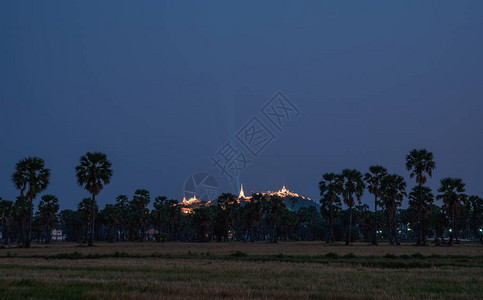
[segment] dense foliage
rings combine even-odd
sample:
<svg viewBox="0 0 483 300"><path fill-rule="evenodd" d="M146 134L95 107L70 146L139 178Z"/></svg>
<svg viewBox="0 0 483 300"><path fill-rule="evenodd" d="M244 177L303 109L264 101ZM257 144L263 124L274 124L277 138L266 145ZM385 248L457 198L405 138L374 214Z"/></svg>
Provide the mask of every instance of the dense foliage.
<svg viewBox="0 0 483 300"><path fill-rule="evenodd" d="M432 153L425 150L412 150L406 158L410 176L416 178L416 185L408 193L405 179L397 174L389 174L383 166L371 166L365 175L355 169L345 169L338 173L323 173L319 186L321 198L319 204L294 210L296 199L285 199L276 195L254 194L251 198L240 201L235 195L224 193L210 205L196 208L190 213L183 213L177 200L170 200L163 196L152 197L147 189L137 189L132 196L120 195L100 210L94 198L110 181L112 174L111 164L103 153L88 153L80 159L80 165L76 168L77 182L92 195L79 202L77 210L60 210L57 197L53 195L43 195L34 214L33 200L48 185L50 173L40 158L26 158L18 163L12 178L21 195L14 201L0 199L0 226L3 243L24 243L28 248L31 238L39 242L49 243L52 239L85 242L92 245L93 240L118 241L212 241L227 242L231 240L256 241L323 240L327 242L344 241L348 244L358 240L376 244L383 239L397 245L402 240L413 240L423 245L429 237L436 243L446 243L445 238L449 238L449 244L458 243L461 238L482 241L483 213L483 199L478 196L465 195L465 185L460 178L442 178L436 197L430 188L424 185L435 167ZM375 211L359 201L367 188L374 197ZM62 236L52 236L52 229L62 229ZM435 199L443 202L441 207L434 204ZM408 209L400 209L406 200Z"/></svg>

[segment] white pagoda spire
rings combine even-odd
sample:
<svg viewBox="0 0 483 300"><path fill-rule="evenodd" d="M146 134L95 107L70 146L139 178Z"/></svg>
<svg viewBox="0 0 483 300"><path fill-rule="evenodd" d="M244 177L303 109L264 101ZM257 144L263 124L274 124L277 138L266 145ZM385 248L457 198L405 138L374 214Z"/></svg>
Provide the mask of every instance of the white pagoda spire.
<svg viewBox="0 0 483 300"><path fill-rule="evenodd" d="M243 189L243 184L241 184L241 188L240 191L238 199L239 198L245 198L245 195Z"/></svg>

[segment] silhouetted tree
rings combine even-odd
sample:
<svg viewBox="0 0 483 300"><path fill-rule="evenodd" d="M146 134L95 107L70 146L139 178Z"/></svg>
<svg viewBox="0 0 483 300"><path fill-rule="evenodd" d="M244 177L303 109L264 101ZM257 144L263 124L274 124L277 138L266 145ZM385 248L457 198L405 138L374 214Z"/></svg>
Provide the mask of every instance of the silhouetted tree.
<svg viewBox="0 0 483 300"><path fill-rule="evenodd" d="M426 174L430 177L432 177L432 173L435 168L435 163L433 159L433 154L425 149L418 150L413 148L406 157L406 167L408 171L411 171L410 176L411 178L415 177L417 182L420 187L419 191L420 191L419 199L420 203L419 207L420 223L421 228L424 228L423 218L423 202L422 187L427 181ZM423 234L423 230L420 230L420 234L417 243L418 245L425 244L426 238Z"/></svg>
<svg viewBox="0 0 483 300"><path fill-rule="evenodd" d="M381 188L381 182L383 178L387 175L387 169L379 165L369 167L369 172L365 174L364 178L367 184L368 190L370 193L374 195L374 231L373 235L372 244L377 245L377 232L378 228L377 223L377 214L378 198L380 198L382 193Z"/></svg>
<svg viewBox="0 0 483 300"><path fill-rule="evenodd" d="M82 225L83 228L84 242L88 242L89 238L89 227L92 223L93 216L94 216L98 213L99 209L97 204L95 204L92 208L93 203L94 203L91 198L83 198L83 199L78 205L78 212Z"/></svg>
<svg viewBox="0 0 483 300"><path fill-rule="evenodd" d="M461 209L462 204L466 202L465 185L460 178L450 178L448 177L441 179L441 184L438 190L439 194L437 195L437 199L443 201L443 209L447 214L449 220L450 220L452 228L450 230L450 239L449 244L452 245L454 235L458 243L458 230L456 220Z"/></svg>
<svg viewBox="0 0 483 300"><path fill-rule="evenodd" d="M103 153L97 152L88 152L80 158L80 163L76 168L77 183L91 193L91 198L92 202L91 209L91 221L90 236L88 240L88 245L92 247L95 233L95 212L96 202L95 198L100 192L106 184L109 184L113 173L112 170L112 166L111 162L107 160L107 156Z"/></svg>
<svg viewBox="0 0 483 300"><path fill-rule="evenodd" d="M417 230L419 236L421 236L421 230L422 232L422 236L427 237L428 222L430 217L433 201L434 203L434 195L429 187L417 185L412 190L409 195L409 207L414 209L418 213L417 223L413 221L413 224L418 226L413 226L413 228ZM420 212L422 212L422 218L423 222L421 224L421 216Z"/></svg>
<svg viewBox="0 0 483 300"><path fill-rule="evenodd" d="M272 227L272 242L276 243L278 239L277 238L277 227L280 223L282 215L282 210L287 207L286 206L284 199L277 195L273 195L268 198L268 200L264 208L266 211L267 216Z"/></svg>
<svg viewBox="0 0 483 300"><path fill-rule="evenodd" d="M349 228L346 242L346 246L352 242L352 209L355 204L355 199L357 199L358 203L361 203L360 199L363 193L365 186L364 182L362 178L362 174L358 171L354 169L344 169L342 172L342 181L343 179L342 188L343 186L342 193L344 202L349 208Z"/></svg>
<svg viewBox="0 0 483 300"><path fill-rule="evenodd" d="M386 214L388 218L390 243L393 244L399 245L397 231L396 233L397 228L395 220L397 208L401 206L403 198L407 195L405 190L406 188L406 184L403 177L395 174L384 176L381 181L381 199L380 204Z"/></svg>
<svg viewBox="0 0 483 300"><path fill-rule="evenodd" d="M16 163L15 171L12 176L12 180L19 191L20 189L20 196L28 201L29 205L29 214L27 224L27 229L24 246L28 248L30 245L32 230L33 206L33 201L39 193L46 189L49 183L50 174L50 170L45 167L45 164L43 159L36 157L28 157Z"/></svg>
<svg viewBox="0 0 483 300"><path fill-rule="evenodd" d="M483 234L482 230L483 224L483 199L480 197L474 195L469 197L468 198L468 203L470 206L470 219L469 223L470 227L473 232L474 236L479 239L479 240L483 245Z"/></svg>
<svg viewBox="0 0 483 300"><path fill-rule="evenodd" d="M150 196L149 191L143 189L139 189L135 191L131 204L133 223L135 224L137 233L138 231L140 241L143 242L145 234L145 230L149 219L147 207L150 201Z"/></svg>
<svg viewBox="0 0 483 300"><path fill-rule="evenodd" d="M4 244L6 245L10 244L10 235L11 227L13 223L14 219L14 205L13 201L7 200L5 200L0 197L0 223L2 227L2 233Z"/></svg>
<svg viewBox="0 0 483 300"><path fill-rule="evenodd" d="M51 232L57 222L57 218L56 216L60 208L57 197L53 195L43 195L38 206L41 225L45 232L46 238L46 243L51 243L51 236L52 236Z"/></svg>
<svg viewBox="0 0 483 300"><path fill-rule="evenodd" d="M341 207L341 202L340 195L342 192L342 188L343 180L341 176L334 173L327 173L322 176L324 178L319 183L319 188L321 197L320 201L321 207L321 212L323 216L327 219L328 229L327 235L326 242L334 242L334 231L333 227L334 219L334 215L340 211Z"/></svg>

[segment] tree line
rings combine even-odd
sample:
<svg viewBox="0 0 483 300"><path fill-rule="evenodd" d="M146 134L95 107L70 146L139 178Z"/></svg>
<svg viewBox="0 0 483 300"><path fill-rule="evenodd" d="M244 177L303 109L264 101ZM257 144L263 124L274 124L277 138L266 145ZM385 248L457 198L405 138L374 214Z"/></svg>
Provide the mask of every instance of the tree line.
<svg viewBox="0 0 483 300"><path fill-rule="evenodd" d="M431 151L413 149L406 157L406 167L416 184L407 194L407 184L402 176L390 173L381 165L370 166L366 174L354 169L345 169L338 173L325 173L319 183L320 195L320 210L313 206L294 209L298 198L284 199L276 195L256 194L244 201L239 201L235 195L226 193L219 196L213 205L200 207L188 214L183 213L177 201L161 196L153 197L153 209L147 209L152 199L148 190L138 188L131 197L119 195L112 204L108 204L100 211L95 198L110 181L113 174L112 165L105 154L97 152L89 152L80 158L79 165L75 168L77 181L90 195L79 202L77 210L61 210L56 195L42 195L34 215L34 199L48 187L51 172L40 157L29 157L21 160L16 165L12 180L19 192L15 201L0 199L0 217L3 243L20 243L29 248L32 240L47 243L51 242L53 228L61 229L67 240L84 242L92 247L94 240L117 241L138 241L155 240L161 242L168 240L197 241L219 241L240 240L249 241L266 240L274 242L282 240L324 240L328 243L345 240L346 245L358 240L369 242L376 245L382 240L398 245L401 239L413 240L419 245L425 245L429 236L437 243L446 243L444 236L449 236L449 246L462 237L482 241L483 211L483 199L477 196L465 194L465 183L459 178L442 178L436 195L425 185L436 166ZM370 211L368 205L361 203L361 197L366 190L374 196L374 211ZM408 203L408 209L400 209L406 198ZM436 206L434 200L442 200L442 206Z"/></svg>

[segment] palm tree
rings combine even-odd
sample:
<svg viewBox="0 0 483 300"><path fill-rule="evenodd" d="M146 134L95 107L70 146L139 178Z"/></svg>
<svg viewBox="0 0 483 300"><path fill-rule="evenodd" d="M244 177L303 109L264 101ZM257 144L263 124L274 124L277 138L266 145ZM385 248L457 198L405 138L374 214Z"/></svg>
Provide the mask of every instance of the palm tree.
<svg viewBox="0 0 483 300"><path fill-rule="evenodd" d="M137 230L140 234L139 238L142 243L144 240L145 230L146 224L148 220L148 215L147 217L148 212L147 207L150 202L150 194L148 190L142 189L137 189L134 194L132 201L131 200L132 212L134 213L133 217L135 218L134 223L136 224Z"/></svg>
<svg viewBox="0 0 483 300"><path fill-rule="evenodd" d="M406 184L403 177L395 174L384 176L381 181L381 205L386 214L388 218L390 243L393 244L393 238L397 246L399 244L397 238L395 219L397 208L401 206L403 198L407 196L406 191Z"/></svg>
<svg viewBox="0 0 483 300"><path fill-rule="evenodd" d="M468 203L470 206L470 227L472 230L476 239L477 236L482 244L483 244L483 233L480 231L483 224L483 200L480 196L473 195L468 198Z"/></svg>
<svg viewBox="0 0 483 300"><path fill-rule="evenodd" d="M78 205L78 207L77 212L80 219L80 221L84 237L84 244L89 238L89 233L88 235L89 227L92 222L92 216L97 214L99 210L98 206L99 205L95 204L93 209L92 206L93 202L91 198L83 198L83 199Z"/></svg>
<svg viewBox="0 0 483 300"><path fill-rule="evenodd" d="M237 198L235 195L228 193L223 193L216 199L217 211L218 213L217 218L217 222L218 240L220 241L222 236L224 237L224 241L228 243L229 234L229 230L233 222L234 218L234 213L238 205Z"/></svg>
<svg viewBox="0 0 483 300"><path fill-rule="evenodd" d="M342 172L342 193L344 202L349 208L349 226L348 237L346 241L346 245L350 244L352 240L352 209L355 204L355 197L360 205L361 202L360 199L363 193L365 186L361 172L354 169L344 169Z"/></svg>
<svg viewBox="0 0 483 300"><path fill-rule="evenodd" d="M451 223L452 228L450 230L450 239L449 244L452 245L454 235L456 234L456 240L458 241L457 229L456 227L457 225L456 220L461 209L462 204L466 202L465 185L460 178L447 178L449 177L441 179L441 185L437 192L442 193L436 196L438 200L443 200L443 210L446 212Z"/></svg>
<svg viewBox="0 0 483 300"><path fill-rule="evenodd" d="M58 198L53 195L44 195L41 199L38 207L41 219L46 235L46 243L50 243L52 234L51 233L52 229L55 225L57 221L56 215L60 207L58 203Z"/></svg>
<svg viewBox="0 0 483 300"><path fill-rule="evenodd" d="M418 150L413 148L406 157L406 167L408 171L411 171L410 176L411 178L416 177L416 183L420 186L419 207L420 222L421 228L424 228L423 223L423 209L422 211L423 202L422 187L427 181L426 174L430 177L432 177L432 173L435 168L435 163L433 159L433 154L425 149ZM425 237L423 234L423 230L420 230L420 234L417 243L418 245L425 244Z"/></svg>
<svg viewBox="0 0 483 300"><path fill-rule="evenodd" d="M245 210L245 221L249 229L250 239L253 242L258 239L258 231L263 218L264 210L267 200L267 196L260 193L255 193L251 198L244 206Z"/></svg>
<svg viewBox="0 0 483 300"><path fill-rule="evenodd" d="M0 197L0 220L2 229L4 244L8 245L10 241L10 228L13 222L14 216L14 205L13 201L5 200Z"/></svg>
<svg viewBox="0 0 483 300"><path fill-rule="evenodd" d="M30 208L30 204L28 200L24 197L20 196L17 196L13 206L14 219L15 219L18 225L21 229L21 233L19 237L25 245L27 242L27 232L28 227L29 215L31 211Z"/></svg>
<svg viewBox="0 0 483 300"><path fill-rule="evenodd" d="M432 205L434 201L434 196L431 189L429 187L416 185L412 190L409 195L409 207L414 208L416 212L421 208L423 219L424 221L428 220L430 216L432 208ZM418 228L418 232L422 231L422 234L424 237L427 236L427 226L421 227L422 224L420 222L420 228ZM422 195L422 203L420 201L420 195ZM428 223L424 222L422 223Z"/></svg>
<svg viewBox="0 0 483 300"><path fill-rule="evenodd" d="M91 228L90 237L88 241L88 246L93 246L95 226L95 210L96 202L95 198L107 183L108 185L113 174L111 162L107 160L107 156L103 153L97 152L88 152L80 158L80 164L76 168L77 181L80 186L82 186L91 193L92 197L91 214Z"/></svg>
<svg viewBox="0 0 483 300"><path fill-rule="evenodd" d="M373 194L375 199L374 202L374 233L373 237L372 244L377 245L377 229L378 231L377 222L377 209L378 199L381 195L381 186L380 188L382 178L387 175L387 169L379 165L374 166L370 166L369 169L370 172L365 174L364 178L368 186L368 191Z"/></svg>
<svg viewBox="0 0 483 300"><path fill-rule="evenodd" d="M284 199L277 195L271 195L266 203L266 212L270 220L270 222L272 226L273 231L272 238L272 242L277 243L277 225L280 223L282 216L283 209L287 207L286 206Z"/></svg>
<svg viewBox="0 0 483 300"><path fill-rule="evenodd" d="M323 180L319 182L320 195L323 197L320 200L321 206L321 210L325 210L329 219L329 229L327 238L327 242L334 242L333 223L334 213L334 209L339 210L341 205L341 201L339 196L342 192L342 179L340 175L333 173L327 173L322 176Z"/></svg>
<svg viewBox="0 0 483 300"><path fill-rule="evenodd" d="M121 209L118 205L112 204L106 204L105 208L100 212L100 214L105 224L108 228L108 232L107 237L109 242L114 243L116 239L116 235L117 229L122 220L122 213Z"/></svg>
<svg viewBox="0 0 483 300"><path fill-rule="evenodd" d="M25 247L30 247L31 234L32 230L33 206L33 201L39 193L46 189L49 183L50 174L50 170L45 167L45 164L43 159L36 157L27 157L16 164L15 172L12 176L12 180L16 186L16 188L20 190L20 196L29 202L29 214L27 226L28 228L25 240Z"/></svg>
<svg viewBox="0 0 483 300"><path fill-rule="evenodd" d="M121 212L121 221L122 221L119 227L120 232L120 240L126 240L127 231L128 227L127 225L129 212L129 198L125 195L119 195L116 199L116 204L114 205L118 206Z"/></svg>

